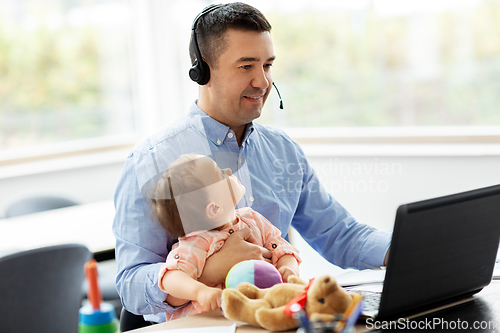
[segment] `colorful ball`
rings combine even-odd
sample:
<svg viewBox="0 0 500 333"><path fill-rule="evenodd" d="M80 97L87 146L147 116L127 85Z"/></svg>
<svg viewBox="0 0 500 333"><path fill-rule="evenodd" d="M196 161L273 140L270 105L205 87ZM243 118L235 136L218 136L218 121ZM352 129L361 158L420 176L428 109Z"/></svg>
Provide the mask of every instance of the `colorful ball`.
<svg viewBox="0 0 500 333"><path fill-rule="evenodd" d="M276 284L283 282L281 275L276 268L276 267L268 262L261 260L246 260L234 265L229 272L226 278L226 288L236 288L237 285L243 282L248 282L262 289L271 287Z"/></svg>

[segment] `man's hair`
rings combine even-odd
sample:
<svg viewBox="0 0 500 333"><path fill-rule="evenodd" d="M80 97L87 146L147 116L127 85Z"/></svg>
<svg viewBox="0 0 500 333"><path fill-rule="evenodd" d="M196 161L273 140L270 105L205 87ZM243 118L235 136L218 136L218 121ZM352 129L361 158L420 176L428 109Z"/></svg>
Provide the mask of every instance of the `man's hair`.
<svg viewBox="0 0 500 333"><path fill-rule="evenodd" d="M224 5L202 16L198 21L195 28L197 40L201 55L205 61L213 67L217 69L219 56L226 50L228 46L224 37L226 30L231 29L250 31L263 32L271 30L271 26L263 14L257 9L249 5L239 2ZM189 49L192 65L197 60L194 51L193 40L191 39Z"/></svg>
<svg viewBox="0 0 500 333"><path fill-rule="evenodd" d="M208 200L202 189L206 187L204 183L194 175L197 167L195 163L196 157L191 154L186 154L181 156L167 168L153 190L151 197L152 214L166 231L168 235L175 238L185 236L185 232L182 223L178 208L177 202L175 198L182 194L198 191L201 197L195 202L191 202L184 200L181 204L189 208L188 215L183 216L183 218L194 219L201 219L206 208L199 203Z"/></svg>

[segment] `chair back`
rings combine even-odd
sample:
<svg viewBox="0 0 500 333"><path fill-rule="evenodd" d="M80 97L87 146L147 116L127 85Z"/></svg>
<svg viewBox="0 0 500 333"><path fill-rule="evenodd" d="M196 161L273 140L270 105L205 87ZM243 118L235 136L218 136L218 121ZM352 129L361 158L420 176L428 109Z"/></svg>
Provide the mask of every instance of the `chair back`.
<svg viewBox="0 0 500 333"><path fill-rule="evenodd" d="M16 253L0 258L0 332L5 333L34 332L45 333L69 333L78 331L78 317L82 299L81 287L84 280L84 264L91 258L91 254L86 246L77 244L66 244L35 249Z"/></svg>
<svg viewBox="0 0 500 333"><path fill-rule="evenodd" d="M136 315L128 311L124 308L121 309L120 322L120 328L121 332L125 332L144 327L152 325L152 323L145 320L143 316L141 315Z"/></svg>
<svg viewBox="0 0 500 333"><path fill-rule="evenodd" d="M9 205L5 210L4 214L6 218L14 217L49 210L73 206L79 204L75 200L66 197L55 195L39 195L27 197L17 200Z"/></svg>

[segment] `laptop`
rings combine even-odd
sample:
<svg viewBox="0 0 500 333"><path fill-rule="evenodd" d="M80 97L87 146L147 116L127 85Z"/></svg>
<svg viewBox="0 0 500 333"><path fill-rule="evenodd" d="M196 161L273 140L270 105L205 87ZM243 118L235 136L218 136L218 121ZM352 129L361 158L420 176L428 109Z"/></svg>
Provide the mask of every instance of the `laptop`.
<svg viewBox="0 0 500 333"><path fill-rule="evenodd" d="M376 294L360 291L365 297L362 317L389 320L405 317L442 306L472 296L490 283L496 260L500 237L500 185L489 187L413 203L402 205L397 210L391 246L382 290L378 293L379 299L375 301L378 308L369 309L369 300ZM356 291L356 287L351 287L346 290Z"/></svg>

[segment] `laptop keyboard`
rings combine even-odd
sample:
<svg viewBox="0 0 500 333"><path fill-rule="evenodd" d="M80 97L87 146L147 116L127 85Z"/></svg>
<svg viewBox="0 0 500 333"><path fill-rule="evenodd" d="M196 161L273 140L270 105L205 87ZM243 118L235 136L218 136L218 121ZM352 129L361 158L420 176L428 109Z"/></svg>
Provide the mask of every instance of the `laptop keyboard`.
<svg viewBox="0 0 500 333"><path fill-rule="evenodd" d="M363 311L378 311L381 297L381 293L380 292L376 292L363 290L357 290L353 288L345 288L350 292L354 292L363 295Z"/></svg>
<svg viewBox="0 0 500 333"><path fill-rule="evenodd" d="M354 286L350 287L345 287L346 291L357 293L363 295L363 311L374 311L374 312L378 311L381 297L381 292L370 291L364 290L359 290ZM495 268L493 276L493 280L497 280L500 279L500 247L498 253L495 263Z"/></svg>
<svg viewBox="0 0 500 333"><path fill-rule="evenodd" d="M367 311L377 311L379 308L380 301L381 297L381 293L369 292L365 292L363 296L364 296L363 301L363 309Z"/></svg>

